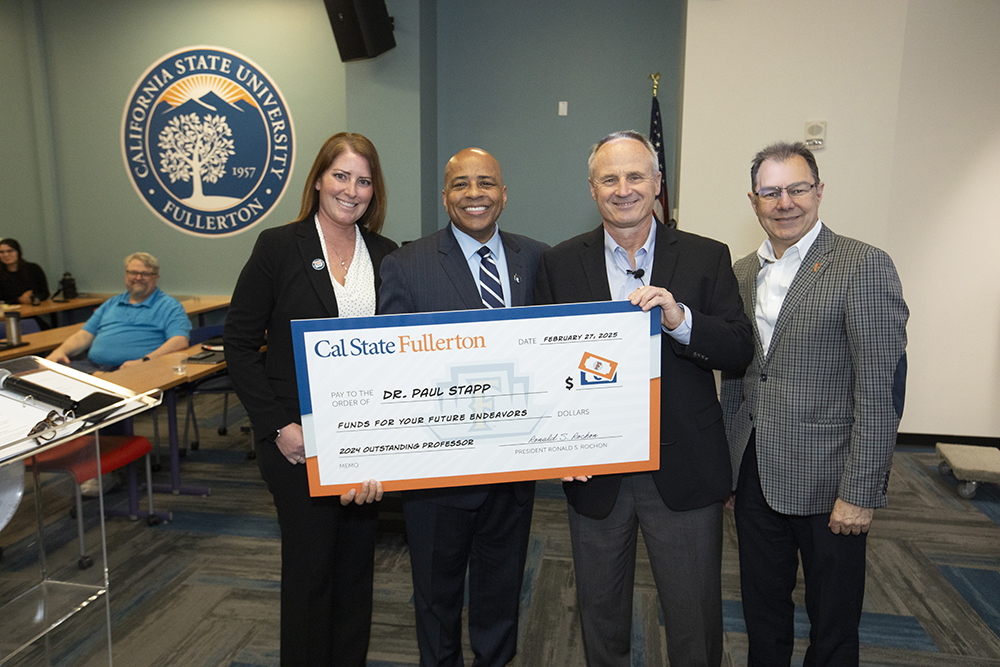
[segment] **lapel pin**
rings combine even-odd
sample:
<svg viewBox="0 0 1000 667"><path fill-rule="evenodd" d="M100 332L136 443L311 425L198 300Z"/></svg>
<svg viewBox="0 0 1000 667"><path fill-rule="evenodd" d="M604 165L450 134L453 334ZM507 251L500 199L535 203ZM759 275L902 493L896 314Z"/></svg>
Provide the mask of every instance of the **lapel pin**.
<svg viewBox="0 0 1000 667"><path fill-rule="evenodd" d="M317 271L321 270L325 268L325 264L324 260L320 258L317 258L312 261L312 268Z"/></svg>
<svg viewBox="0 0 1000 667"><path fill-rule="evenodd" d="M521 281L521 278L518 273L517 275L516 272L513 277L515 282L518 283L522 282Z"/></svg>
<svg viewBox="0 0 1000 667"><path fill-rule="evenodd" d="M818 261L814 266L814 272L817 272L820 265L820 264Z"/></svg>

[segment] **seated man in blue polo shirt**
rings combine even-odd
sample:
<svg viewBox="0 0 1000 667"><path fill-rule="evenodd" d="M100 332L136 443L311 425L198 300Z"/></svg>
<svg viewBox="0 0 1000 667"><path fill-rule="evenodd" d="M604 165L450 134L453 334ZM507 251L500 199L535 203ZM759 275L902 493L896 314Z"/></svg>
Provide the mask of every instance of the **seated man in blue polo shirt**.
<svg viewBox="0 0 1000 667"><path fill-rule="evenodd" d="M107 301L98 308L81 329L48 355L48 359L71 366L85 372L106 371L143 363L149 359L185 349L189 346L190 321L180 302L158 290L159 264L156 258L148 253L136 252L125 258L126 292ZM88 358L70 362L71 358L89 349Z"/></svg>

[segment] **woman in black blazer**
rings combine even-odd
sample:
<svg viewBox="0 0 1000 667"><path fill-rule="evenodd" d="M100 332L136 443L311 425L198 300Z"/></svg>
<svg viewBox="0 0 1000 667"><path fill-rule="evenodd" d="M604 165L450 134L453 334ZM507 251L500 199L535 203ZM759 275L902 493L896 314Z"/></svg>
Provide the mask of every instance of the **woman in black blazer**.
<svg viewBox="0 0 1000 667"><path fill-rule="evenodd" d="M386 213L386 190L377 152L369 140L360 134L338 133L325 142L314 162L304 189L299 220L261 233L235 288L224 331L226 359L234 387L253 424L258 465L275 502L282 538L281 625L281 665L286 666L365 665L370 633L377 506L382 494L382 485L371 479L339 498L309 496L290 324L293 319L375 315L380 263L397 244L379 235ZM259 351L266 342L266 355Z"/></svg>

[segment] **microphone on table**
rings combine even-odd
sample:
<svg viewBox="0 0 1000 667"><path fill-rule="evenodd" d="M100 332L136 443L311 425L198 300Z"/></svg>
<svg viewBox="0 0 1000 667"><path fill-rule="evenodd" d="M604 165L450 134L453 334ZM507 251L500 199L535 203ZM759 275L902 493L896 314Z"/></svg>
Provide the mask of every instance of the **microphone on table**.
<svg viewBox="0 0 1000 667"><path fill-rule="evenodd" d="M16 376L9 369L0 369L0 387L22 396L31 397L37 401L54 406L64 411L74 410L78 404L69 396Z"/></svg>

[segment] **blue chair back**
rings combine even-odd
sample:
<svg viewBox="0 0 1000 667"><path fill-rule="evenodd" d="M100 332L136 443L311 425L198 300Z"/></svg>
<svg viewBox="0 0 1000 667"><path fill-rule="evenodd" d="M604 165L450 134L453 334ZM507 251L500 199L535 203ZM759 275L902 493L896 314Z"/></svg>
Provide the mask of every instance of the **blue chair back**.
<svg viewBox="0 0 1000 667"><path fill-rule="evenodd" d="M192 329L192 330L189 336L189 341L191 345L199 344L215 336L219 336L223 334L224 324L220 324L216 325L209 325Z"/></svg>
<svg viewBox="0 0 1000 667"><path fill-rule="evenodd" d="M21 332L22 334L36 333L40 331L40 327L37 321L33 318L29 318L21 321ZM0 338L6 339L6 326L4 321L0 320Z"/></svg>

